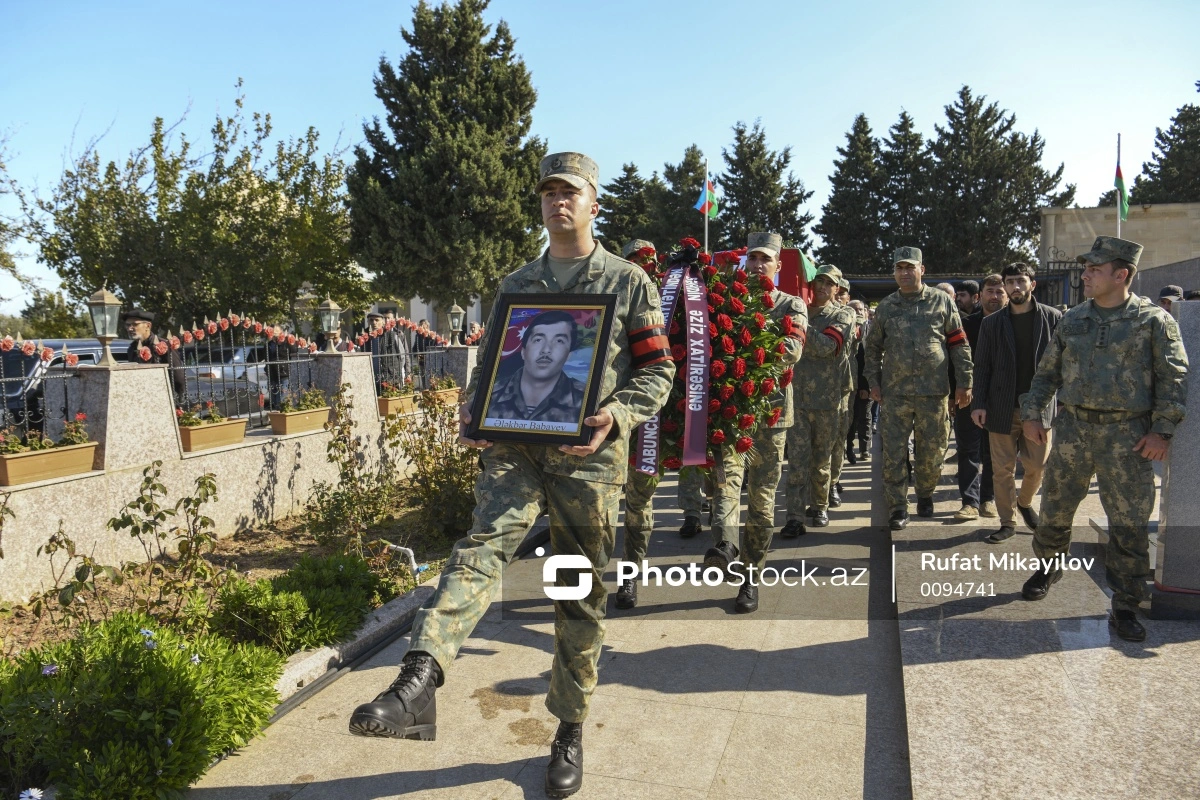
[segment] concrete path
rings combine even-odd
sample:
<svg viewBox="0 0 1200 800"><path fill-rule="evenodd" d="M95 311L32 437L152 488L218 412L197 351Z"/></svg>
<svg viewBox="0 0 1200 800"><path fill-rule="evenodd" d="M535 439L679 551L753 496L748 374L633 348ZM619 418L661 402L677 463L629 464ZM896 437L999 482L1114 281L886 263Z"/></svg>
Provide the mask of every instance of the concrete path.
<svg viewBox="0 0 1200 800"><path fill-rule="evenodd" d="M598 684L585 730L585 784L578 798L863 798L897 800L911 797L905 712L897 622L890 600L890 544L886 531L868 529L869 465L846 468L847 504L832 513L835 525L794 541L776 540L768 564L778 569L801 564L825 587L763 589L760 612L746 617L731 612L735 588L643 589L641 606L632 613L611 610ZM355 800L391 798L540 798L555 722L544 706L553 643L548 600L536 598L542 560L534 559L510 566L503 602L496 602L456 660L438 697L438 738L432 743L363 739L346 733L352 707L371 698L393 678L408 642L401 639L360 668L311 697L239 753L219 763L188 795L199 800ZM651 562L663 568L698 561L710 543L708 531L691 541L679 540L674 479L661 485L656 501L659 527L650 547ZM838 566L861 586L831 586ZM783 493L779 494L777 524L784 524Z"/></svg>

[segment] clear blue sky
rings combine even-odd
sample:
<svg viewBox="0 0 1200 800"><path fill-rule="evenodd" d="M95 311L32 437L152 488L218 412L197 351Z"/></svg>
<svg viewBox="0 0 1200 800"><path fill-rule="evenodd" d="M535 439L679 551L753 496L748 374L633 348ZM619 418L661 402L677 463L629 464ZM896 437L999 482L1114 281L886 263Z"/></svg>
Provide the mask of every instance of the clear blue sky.
<svg viewBox="0 0 1200 800"><path fill-rule="evenodd" d="M717 173L733 122L761 119L772 147L793 146L793 170L815 193L809 207L819 219L834 158L855 115L864 112L879 135L907 108L927 138L963 83L1015 113L1021 131L1041 130L1049 167L1063 162L1084 206L1112 185L1116 134L1123 133L1123 168L1129 182L1150 154L1156 125L1165 127L1180 104L1200 101L1193 84L1200 79L1200 2L1066 2L1019 0L996 4L957 2L787 2L783 0L547 2L540 0L494 0L486 17L508 21L539 93L533 128L554 149L579 149L597 158L605 181L630 160L647 173L679 159L685 146L695 141L708 154ZM10 131L11 172L23 185L50 192L69 150L108 130L98 149L103 159L121 159L146 140L155 115L173 121L191 106L183 131L203 145L215 114L232 110L236 79L244 78L248 110L269 111L278 135L298 135L312 124L327 145L359 142L362 122L380 112L371 81L381 55L395 61L404 51L398 28L411 22L411 4L360 0L285 3L212 1L202 4L74 1L0 4L0 130ZM27 257L20 264L49 288L57 287L56 277ZM0 312L15 313L25 304L21 297L0 305ZM0 278L0 295L11 296L18 290Z"/></svg>

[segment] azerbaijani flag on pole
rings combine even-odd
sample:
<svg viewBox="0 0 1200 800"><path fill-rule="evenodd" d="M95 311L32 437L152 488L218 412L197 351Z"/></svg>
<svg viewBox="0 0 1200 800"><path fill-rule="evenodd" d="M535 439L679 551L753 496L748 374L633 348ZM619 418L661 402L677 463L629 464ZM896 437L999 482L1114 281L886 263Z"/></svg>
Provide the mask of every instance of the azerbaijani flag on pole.
<svg viewBox="0 0 1200 800"><path fill-rule="evenodd" d="M706 179L705 185L698 200L694 206L694 208L711 219L717 216L719 208L713 185L711 179Z"/></svg>
<svg viewBox="0 0 1200 800"><path fill-rule="evenodd" d="M1128 217L1129 205L1129 201L1125 183L1118 158L1116 169L1114 185L1118 192L1117 202L1120 221L1126 221Z"/></svg>

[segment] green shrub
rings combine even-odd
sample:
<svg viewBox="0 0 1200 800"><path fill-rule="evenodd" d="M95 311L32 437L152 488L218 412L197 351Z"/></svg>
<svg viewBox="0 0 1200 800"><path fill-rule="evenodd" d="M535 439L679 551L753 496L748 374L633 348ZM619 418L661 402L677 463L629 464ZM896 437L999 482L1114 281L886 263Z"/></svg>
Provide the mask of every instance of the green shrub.
<svg viewBox="0 0 1200 800"><path fill-rule="evenodd" d="M309 605L301 594L294 592L277 593L271 581L267 579L252 581L237 577L223 585L219 591L215 610L208 622L210 631L221 634L232 641L264 645L286 655L301 649L301 628L309 615Z"/></svg>
<svg viewBox="0 0 1200 800"><path fill-rule="evenodd" d="M15 661L0 664L0 767L4 768L1 789L14 795L23 788L55 783L63 800L122 797L134 800L179 796L219 754L247 743L265 723L279 699L273 687L282 669L282 657L265 649L252 646L235 646L217 636L202 636L189 640L141 614L123 612L98 625L85 625L75 639L22 653Z"/></svg>

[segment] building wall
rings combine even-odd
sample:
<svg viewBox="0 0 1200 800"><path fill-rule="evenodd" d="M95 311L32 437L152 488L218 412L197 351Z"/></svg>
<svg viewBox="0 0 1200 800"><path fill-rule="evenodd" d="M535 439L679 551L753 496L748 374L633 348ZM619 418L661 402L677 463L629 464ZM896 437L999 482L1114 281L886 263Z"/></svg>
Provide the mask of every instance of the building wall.
<svg viewBox="0 0 1200 800"><path fill-rule="evenodd" d="M1139 266L1143 271L1200 257L1200 203L1131 205L1128 219L1121 224L1121 238L1138 242L1145 247ZM1039 256L1042 263L1073 260L1076 256L1090 249L1096 237L1102 235L1116 236L1117 227L1117 211L1115 207L1097 208L1043 208L1041 242Z"/></svg>

